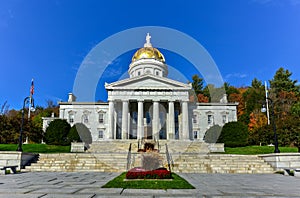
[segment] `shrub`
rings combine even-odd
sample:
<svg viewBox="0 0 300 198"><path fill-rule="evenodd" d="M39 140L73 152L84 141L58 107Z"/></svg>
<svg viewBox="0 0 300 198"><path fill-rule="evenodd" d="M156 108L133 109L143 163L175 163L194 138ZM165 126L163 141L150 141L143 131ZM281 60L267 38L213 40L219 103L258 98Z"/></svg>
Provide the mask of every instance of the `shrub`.
<svg viewBox="0 0 300 198"><path fill-rule="evenodd" d="M67 136L69 132L71 127L69 123L65 120L60 119L56 119L50 123L46 130L45 137L45 141L47 144L58 145L66 145L70 144L67 139Z"/></svg>
<svg viewBox="0 0 300 198"><path fill-rule="evenodd" d="M248 129L246 125L240 122L229 122L224 125L222 129L221 134L218 140L219 143L223 143L228 147L233 147L246 146L248 143Z"/></svg>
<svg viewBox="0 0 300 198"><path fill-rule="evenodd" d="M72 127L71 128L67 136L68 141L69 143L74 142L82 142L80 137L78 133L76 125L75 125Z"/></svg>
<svg viewBox="0 0 300 198"><path fill-rule="evenodd" d="M136 167L130 170L126 173L126 179L170 179L171 177L171 172L164 168L160 168L155 170L149 171L146 170L138 167Z"/></svg>

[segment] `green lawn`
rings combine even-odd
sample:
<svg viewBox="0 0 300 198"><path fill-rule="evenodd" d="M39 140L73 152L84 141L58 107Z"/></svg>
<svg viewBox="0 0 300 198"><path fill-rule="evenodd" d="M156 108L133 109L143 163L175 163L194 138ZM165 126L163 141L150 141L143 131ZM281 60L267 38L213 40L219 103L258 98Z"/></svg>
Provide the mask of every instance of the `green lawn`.
<svg viewBox="0 0 300 198"><path fill-rule="evenodd" d="M194 187L185 180L176 174L172 173L173 180L145 180L140 180L124 181L126 175L126 171L120 175L107 183L101 188L115 188L136 189L194 189Z"/></svg>
<svg viewBox="0 0 300 198"><path fill-rule="evenodd" d="M248 155L265 154L274 153L274 146L248 146L244 147L237 147L235 148L225 147L225 154L239 154ZM281 153L294 152L298 152L298 148L294 147L279 147L279 149Z"/></svg>
<svg viewBox="0 0 300 198"><path fill-rule="evenodd" d="M61 146L42 144L23 144L22 146L23 152L38 153L69 153L70 151L70 146ZM16 150L18 146L17 144L0 144L0 151L16 151Z"/></svg>
<svg viewBox="0 0 300 198"><path fill-rule="evenodd" d="M24 152L41 153L69 153L70 151L70 146L61 146L42 144L24 144L22 147ZM225 153L222 154L241 154L248 155L263 154L274 153L274 147L272 146L248 146L246 147L237 147L235 148L225 147ZM16 144L0 144L0 151L16 151L18 145ZM279 147L281 153L290 152L298 152L298 149L295 147Z"/></svg>

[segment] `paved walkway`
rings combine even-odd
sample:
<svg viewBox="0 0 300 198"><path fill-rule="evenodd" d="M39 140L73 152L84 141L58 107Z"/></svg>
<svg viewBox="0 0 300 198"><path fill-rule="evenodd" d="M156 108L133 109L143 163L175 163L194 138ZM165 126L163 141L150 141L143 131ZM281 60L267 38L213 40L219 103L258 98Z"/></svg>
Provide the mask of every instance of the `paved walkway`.
<svg viewBox="0 0 300 198"><path fill-rule="evenodd" d="M40 197L47 198L51 197L66 198L70 197L74 198L109 197L194 197L281 197L300 197L300 177L285 176L276 174L247 174L179 174L197 188L189 190L170 190L124 189L105 189L100 187L119 174L117 173L73 173L33 172L31 173L12 174L6 175L0 175L0 197L7 198L29 198Z"/></svg>

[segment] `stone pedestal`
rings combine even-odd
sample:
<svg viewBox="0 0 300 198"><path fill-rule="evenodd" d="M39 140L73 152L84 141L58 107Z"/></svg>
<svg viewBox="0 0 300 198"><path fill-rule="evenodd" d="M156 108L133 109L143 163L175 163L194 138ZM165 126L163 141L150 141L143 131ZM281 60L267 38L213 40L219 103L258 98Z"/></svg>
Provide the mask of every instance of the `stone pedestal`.
<svg viewBox="0 0 300 198"><path fill-rule="evenodd" d="M85 152L84 147L84 142L72 142L71 145L71 152L76 152L77 153L81 152Z"/></svg>

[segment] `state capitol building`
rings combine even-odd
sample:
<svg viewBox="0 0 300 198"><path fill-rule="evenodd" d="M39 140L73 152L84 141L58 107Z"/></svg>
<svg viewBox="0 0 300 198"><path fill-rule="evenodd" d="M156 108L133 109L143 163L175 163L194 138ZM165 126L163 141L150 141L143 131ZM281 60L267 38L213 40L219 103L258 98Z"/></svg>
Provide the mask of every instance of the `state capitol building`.
<svg viewBox="0 0 300 198"><path fill-rule="evenodd" d="M82 102L76 101L76 96L70 93L67 102L59 102L59 118L67 120L72 126L77 123L83 123L89 130L91 134L93 142L106 140L129 139L151 139L158 140L162 139L171 140L190 140L203 142L204 135L209 128L215 125L223 126L227 122L237 121L237 103L228 103L225 95L216 103L196 103L190 101L190 94L192 90L192 85L173 80L168 78L168 68L163 54L157 49L152 46L148 33L144 46L135 52L128 69L129 78L111 83L106 83L105 88L108 93L107 102L92 102L94 101ZM43 128L45 130L49 123L56 118L52 117L43 118Z"/></svg>

